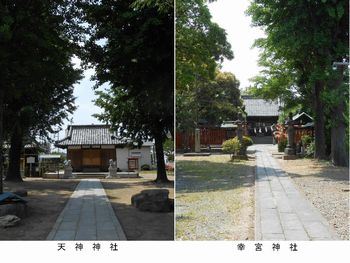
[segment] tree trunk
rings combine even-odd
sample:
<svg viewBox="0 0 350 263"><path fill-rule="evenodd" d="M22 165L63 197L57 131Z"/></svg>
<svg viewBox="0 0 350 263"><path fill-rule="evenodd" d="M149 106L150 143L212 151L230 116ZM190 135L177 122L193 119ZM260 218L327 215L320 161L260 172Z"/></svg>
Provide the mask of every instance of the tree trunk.
<svg viewBox="0 0 350 263"><path fill-rule="evenodd" d="M23 181L20 172L20 161L22 146L22 133L21 128L19 124L16 124L13 132L11 136L11 144L9 154L9 166L6 178L5 180L8 181L21 182Z"/></svg>
<svg viewBox="0 0 350 263"><path fill-rule="evenodd" d="M337 166L349 166L349 155L346 148L346 127L343 121L339 120L339 122L333 127L332 125L331 132L331 159L333 164ZM341 107L336 107L334 114L340 115L345 111L340 111L339 108Z"/></svg>
<svg viewBox="0 0 350 263"><path fill-rule="evenodd" d="M330 82L330 88L336 91L339 99L339 102L332 106L332 119L334 120L331 127L331 160L334 165L339 166L349 166L349 154L346 148L346 123L344 114L345 112L345 102L346 98L341 92L337 92L337 90L341 89L341 85L343 84L343 69L341 69L339 73L339 77L335 80Z"/></svg>
<svg viewBox="0 0 350 263"><path fill-rule="evenodd" d="M4 171L3 167L4 163L3 164L4 159L3 152L3 115L3 111L4 97L3 90L1 90L0 93L0 194L4 193L3 192L3 171Z"/></svg>
<svg viewBox="0 0 350 263"><path fill-rule="evenodd" d="M169 182L169 181L166 174L165 163L164 158L163 143L163 139L160 133L155 136L155 145L157 164L157 175L156 182L159 183Z"/></svg>
<svg viewBox="0 0 350 263"><path fill-rule="evenodd" d="M314 105L315 117L314 121L315 137L315 153L314 157L317 159L326 159L325 142L325 129L324 112L324 108L323 103L321 100L321 94L324 87L324 82L322 81L317 81L314 85Z"/></svg>

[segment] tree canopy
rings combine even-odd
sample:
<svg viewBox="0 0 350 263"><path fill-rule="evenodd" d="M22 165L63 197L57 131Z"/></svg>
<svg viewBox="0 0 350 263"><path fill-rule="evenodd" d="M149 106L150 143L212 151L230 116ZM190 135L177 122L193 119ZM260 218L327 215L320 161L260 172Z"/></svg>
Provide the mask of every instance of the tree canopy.
<svg viewBox="0 0 350 263"><path fill-rule="evenodd" d="M85 61L93 66L96 72L93 79L97 81L96 88L106 83L110 86L103 91L97 90L98 98L95 103L105 111L97 116L100 120L111 124L120 136L130 138L137 142L141 145L143 140L155 140L157 160L157 181L167 181L164 161L163 144L169 133L173 135L174 112L174 56L173 52L174 48L173 28L174 24L173 5L161 4L157 1L136 2L130 0L126 1L92 1L84 7L86 20L91 26L90 37L85 46L86 50Z"/></svg>
<svg viewBox="0 0 350 263"><path fill-rule="evenodd" d="M224 58L233 59L233 53L231 49L231 45L227 42L225 30L211 20L211 16L205 0L178 0L176 3L176 75L177 77L176 82L177 90L181 91L183 89L190 86L199 78L209 80L214 78L218 62L222 62Z"/></svg>
<svg viewBox="0 0 350 263"><path fill-rule="evenodd" d="M6 180L22 181L19 170L20 154L24 137L29 136L33 139L39 136L48 138L53 126L62 124L63 120L75 110L73 91L73 86L81 77L81 70L74 68L71 60L73 55L79 53L79 47L74 41L78 40L78 25L72 23L71 16L76 10L72 5L72 1L3 1L0 5L0 69L2 73L2 79L0 88L2 92L3 100L1 107L1 113L3 117L3 129L1 133L10 143L10 162Z"/></svg>
<svg viewBox="0 0 350 263"><path fill-rule="evenodd" d="M192 0L190 1L180 0L176 2L176 114L177 130L187 133L192 131L202 121L207 122L208 125L218 125L224 120L233 118L233 114L237 111L237 108L240 104L238 87L239 83L235 76L229 73L220 73L220 64L225 59L233 59L233 54L230 43L227 42L226 31L213 21L207 5L207 1L201 0Z"/></svg>
<svg viewBox="0 0 350 263"><path fill-rule="evenodd" d="M316 149L315 156L322 159L326 158L325 117L325 110L329 101L325 97L329 90L339 93L340 83L334 80L345 77L332 69L332 62L341 61L348 53L348 19L349 15L348 1L321 0L315 1L289 1L253 0L247 12L252 18L254 26L262 27L265 31L267 38L257 40L256 45L263 49L260 62L265 68L255 79L255 93L270 98L282 96L286 101L289 107L298 94L297 100L305 105L313 105L312 109L315 119L315 143ZM344 119L340 109L333 111L332 115L339 121L333 126L345 131ZM338 96L338 105L344 105L348 96L343 88L342 96ZM339 144L335 151L339 150L344 153L342 159L345 160L344 149ZM345 144L345 132L337 140Z"/></svg>
<svg viewBox="0 0 350 263"><path fill-rule="evenodd" d="M185 98L181 97L177 98L177 101L182 104L177 105L177 129L180 131L185 131L192 130L200 125L211 126L219 126L223 121L232 120L236 118L242 104L240 97L239 82L233 74L228 72L223 72L217 71L214 80L206 81L198 81L195 88L186 92L179 92L176 96L184 96Z"/></svg>

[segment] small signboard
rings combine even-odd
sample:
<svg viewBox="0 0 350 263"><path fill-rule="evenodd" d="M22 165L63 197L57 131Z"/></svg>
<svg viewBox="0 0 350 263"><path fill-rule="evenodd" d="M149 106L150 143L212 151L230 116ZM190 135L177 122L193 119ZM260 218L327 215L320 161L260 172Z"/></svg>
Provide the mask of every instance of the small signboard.
<svg viewBox="0 0 350 263"><path fill-rule="evenodd" d="M26 161L28 164L32 164L35 163L35 157L27 157Z"/></svg>
<svg viewBox="0 0 350 263"><path fill-rule="evenodd" d="M138 160L138 158L128 158L128 170L130 171L134 171L139 169Z"/></svg>
<svg viewBox="0 0 350 263"><path fill-rule="evenodd" d="M131 152L130 156L133 157L141 157L141 152Z"/></svg>

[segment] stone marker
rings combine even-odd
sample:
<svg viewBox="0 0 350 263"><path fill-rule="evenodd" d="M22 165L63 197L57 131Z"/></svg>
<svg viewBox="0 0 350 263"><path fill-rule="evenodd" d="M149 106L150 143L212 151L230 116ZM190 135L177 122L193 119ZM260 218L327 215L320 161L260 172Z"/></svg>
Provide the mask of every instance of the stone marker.
<svg viewBox="0 0 350 263"><path fill-rule="evenodd" d="M243 136L242 119L242 115L240 112L238 115L238 118L236 122L237 124L237 137L239 141L240 145L244 146L243 145ZM240 156L244 156L245 154L244 147L240 147L239 157Z"/></svg>
<svg viewBox="0 0 350 263"><path fill-rule="evenodd" d="M140 193L132 196L131 200L131 204L135 207L142 211L157 212L170 212L174 210L174 201L168 197L169 193L170 192L166 189L147 189L149 190L144 190Z"/></svg>
<svg viewBox="0 0 350 263"><path fill-rule="evenodd" d="M201 151L200 148L200 129L196 128L195 131L195 152L198 153Z"/></svg>
<svg viewBox="0 0 350 263"><path fill-rule="evenodd" d="M18 217L14 215L4 215L6 216L1 216L0 219L0 227L6 228L7 227L15 226L15 225L19 224L19 223L21 219Z"/></svg>

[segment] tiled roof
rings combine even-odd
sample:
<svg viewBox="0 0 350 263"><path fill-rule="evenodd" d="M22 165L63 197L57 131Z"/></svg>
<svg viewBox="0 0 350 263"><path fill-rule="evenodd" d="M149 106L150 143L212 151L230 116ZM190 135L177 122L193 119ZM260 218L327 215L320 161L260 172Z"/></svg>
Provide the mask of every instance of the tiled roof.
<svg viewBox="0 0 350 263"><path fill-rule="evenodd" d="M247 116L279 116L279 112L280 104L276 101L271 102L263 99L249 98L243 98L243 103L245 106L245 110L247 114Z"/></svg>
<svg viewBox="0 0 350 263"><path fill-rule="evenodd" d="M56 146L80 145L111 145L122 144L123 142L117 139L114 135L110 130L110 125L69 125L67 131L66 137L63 139L55 143Z"/></svg>
<svg viewBox="0 0 350 263"><path fill-rule="evenodd" d="M118 145L125 144L132 141L129 139L122 138L118 138L110 129L110 125L95 125L69 125L67 129L66 136L65 138L56 142L55 146L63 148L67 146L92 145ZM148 141L143 142L143 146L152 146L154 142Z"/></svg>
<svg viewBox="0 0 350 263"><path fill-rule="evenodd" d="M294 115L292 119L297 123L301 124L305 124L311 122L313 122L313 118L311 116L304 112L300 113L299 113L295 115Z"/></svg>
<svg viewBox="0 0 350 263"><path fill-rule="evenodd" d="M237 128L237 124L233 121L224 121L221 125L220 127L223 128Z"/></svg>

